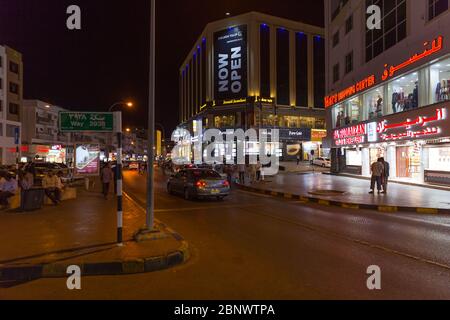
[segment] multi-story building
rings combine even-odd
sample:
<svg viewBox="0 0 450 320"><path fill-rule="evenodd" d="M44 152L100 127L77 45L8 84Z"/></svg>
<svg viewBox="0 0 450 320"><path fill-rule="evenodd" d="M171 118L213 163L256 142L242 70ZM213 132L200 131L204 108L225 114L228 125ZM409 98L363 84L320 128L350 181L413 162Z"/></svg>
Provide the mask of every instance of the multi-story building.
<svg viewBox="0 0 450 320"><path fill-rule="evenodd" d="M323 101L325 90L324 85L325 45L323 28L255 12L225 19L208 24L194 45L180 68L180 121L183 127L190 130L195 135L200 120L204 129L215 128L225 131L226 129L275 128L280 129L280 144L271 146L270 152L276 152L286 160L300 156L305 159L309 158L313 150L315 155L321 154L321 138L325 132L325 117Z"/></svg>
<svg viewBox="0 0 450 320"><path fill-rule="evenodd" d="M65 163L73 158L74 145L85 144L98 144L104 147L107 143L108 134L102 133L62 133L59 129L59 113L68 111L67 109L39 100L23 100L22 129L22 143L21 150L23 158L27 158L27 160L38 159L49 162Z"/></svg>
<svg viewBox="0 0 450 320"><path fill-rule="evenodd" d="M16 146L21 143L20 138L20 123L23 93L23 69L22 54L7 46L0 46L0 164L9 165L16 163ZM16 137L18 133L18 139Z"/></svg>
<svg viewBox="0 0 450 320"><path fill-rule="evenodd" d="M370 165L382 156L391 164L391 179L421 184L428 183L450 185L450 64L450 23L449 0L349 0L345 1L325 0L326 46L326 81L327 95L325 102L327 112L328 140L332 148L332 172L370 176Z"/></svg>

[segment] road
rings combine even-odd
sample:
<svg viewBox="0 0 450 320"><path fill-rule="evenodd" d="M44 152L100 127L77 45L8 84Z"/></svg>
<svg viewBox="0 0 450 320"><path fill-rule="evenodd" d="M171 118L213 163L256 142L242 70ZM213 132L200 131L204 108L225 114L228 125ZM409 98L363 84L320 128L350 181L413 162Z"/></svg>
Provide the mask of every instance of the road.
<svg viewBox="0 0 450 320"><path fill-rule="evenodd" d="M180 233L193 247L193 257L187 264L173 269L149 274L115 277L100 277L84 278L81 291L67 291L64 279L39 280L9 289L7 293L7 298L74 299L294 299L450 299L450 217L421 216L414 214L402 214L392 215L366 211L357 211L311 205L235 190L226 201L186 201L181 198L166 194L164 177L158 173L156 187L156 217ZM124 178L126 192L141 205L145 203L145 177L127 171ZM367 268L373 265L379 266L381 270L381 290L370 291L367 287Z"/></svg>

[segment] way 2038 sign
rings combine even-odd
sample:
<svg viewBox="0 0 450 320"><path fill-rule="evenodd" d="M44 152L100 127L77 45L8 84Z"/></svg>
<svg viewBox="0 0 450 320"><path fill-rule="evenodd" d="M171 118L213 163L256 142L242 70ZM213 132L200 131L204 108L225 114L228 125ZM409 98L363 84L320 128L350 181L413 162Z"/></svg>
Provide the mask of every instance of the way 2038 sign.
<svg viewBox="0 0 450 320"><path fill-rule="evenodd" d="M114 113L104 113L82 112L61 112L59 118L60 124L59 122L61 132L81 132L85 131L90 132L114 132Z"/></svg>

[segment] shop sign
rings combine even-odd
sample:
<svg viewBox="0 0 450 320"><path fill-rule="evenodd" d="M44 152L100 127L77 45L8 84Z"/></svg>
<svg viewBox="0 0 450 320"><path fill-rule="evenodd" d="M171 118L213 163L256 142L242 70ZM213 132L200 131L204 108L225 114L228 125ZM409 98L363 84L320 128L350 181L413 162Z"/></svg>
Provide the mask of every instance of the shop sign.
<svg viewBox="0 0 450 320"><path fill-rule="evenodd" d="M325 130L312 129L311 134L311 141L316 142L322 142L324 138L325 139L327 135L327 131Z"/></svg>
<svg viewBox="0 0 450 320"><path fill-rule="evenodd" d="M325 107L327 108L332 106L339 102L344 100L354 95L359 92L363 91L369 88L374 86L376 83L375 77L376 76L372 75L347 88L343 90L336 94L325 97Z"/></svg>
<svg viewBox="0 0 450 320"><path fill-rule="evenodd" d="M281 140L285 140L310 141L311 139L311 129L305 128L301 128L297 129L280 129L279 132L279 136Z"/></svg>
<svg viewBox="0 0 450 320"><path fill-rule="evenodd" d="M357 125L341 129L335 130L333 134L334 140L336 145L338 146L355 145L365 143L365 139L367 132L366 123Z"/></svg>
<svg viewBox="0 0 450 320"><path fill-rule="evenodd" d="M406 121L397 123L390 123L386 120L379 123L377 127L377 132L380 136L381 140L386 141L393 141L407 139L418 139L441 134L441 127L433 126L436 123L447 119L447 111L445 108L441 108L436 110L435 115L427 117L428 116L419 116L413 120L407 119ZM389 133L392 130L400 132Z"/></svg>

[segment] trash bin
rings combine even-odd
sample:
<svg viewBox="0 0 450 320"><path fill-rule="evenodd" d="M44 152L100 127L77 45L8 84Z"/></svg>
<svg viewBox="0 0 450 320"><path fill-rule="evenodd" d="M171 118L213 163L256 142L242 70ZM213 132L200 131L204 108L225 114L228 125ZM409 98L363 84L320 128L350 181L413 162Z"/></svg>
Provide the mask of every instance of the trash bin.
<svg viewBox="0 0 450 320"><path fill-rule="evenodd" d="M23 190L21 194L21 210L24 211L30 211L42 209L44 201L45 193L44 189L40 188L34 188L27 190Z"/></svg>

